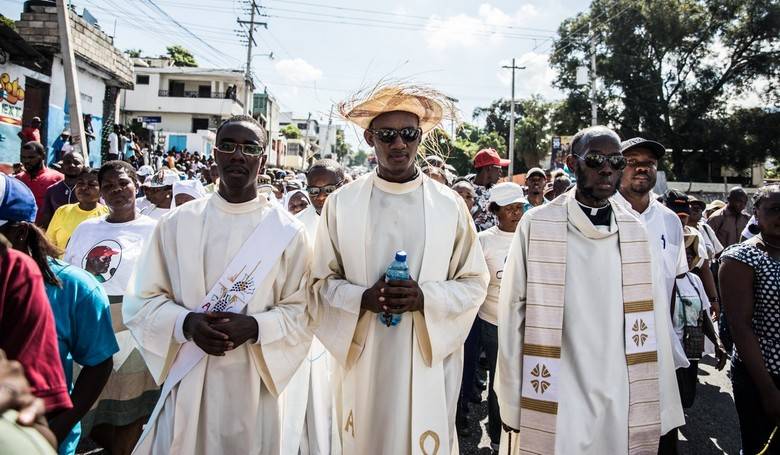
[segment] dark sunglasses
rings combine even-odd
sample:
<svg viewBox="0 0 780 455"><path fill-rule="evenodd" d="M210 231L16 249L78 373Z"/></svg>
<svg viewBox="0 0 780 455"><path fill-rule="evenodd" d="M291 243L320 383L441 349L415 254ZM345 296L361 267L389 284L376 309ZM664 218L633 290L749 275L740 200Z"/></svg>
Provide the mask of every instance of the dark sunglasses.
<svg viewBox="0 0 780 455"><path fill-rule="evenodd" d="M590 153L583 158L578 156L577 158L585 163L589 168L596 169L601 169L605 162L609 162L610 167L615 170L624 170L627 164L625 157L622 155L613 155L607 156L595 153Z"/></svg>
<svg viewBox="0 0 780 455"><path fill-rule="evenodd" d="M249 156L259 156L263 154L265 149L264 146L252 144L238 144L231 142L223 142L215 146L218 151L225 153L233 153L240 149L243 154Z"/></svg>
<svg viewBox="0 0 780 455"><path fill-rule="evenodd" d="M321 187L311 186L306 189L308 194L315 197L319 195L324 192L325 194L329 195L335 191L340 187L344 180L337 182L337 184L333 185L328 185Z"/></svg>
<svg viewBox="0 0 780 455"><path fill-rule="evenodd" d="M421 128L406 127L401 129L384 128L378 129L369 129L368 131L371 133L380 141L388 144L393 142L397 136L400 136L402 140L406 143L412 142L418 139L422 134Z"/></svg>

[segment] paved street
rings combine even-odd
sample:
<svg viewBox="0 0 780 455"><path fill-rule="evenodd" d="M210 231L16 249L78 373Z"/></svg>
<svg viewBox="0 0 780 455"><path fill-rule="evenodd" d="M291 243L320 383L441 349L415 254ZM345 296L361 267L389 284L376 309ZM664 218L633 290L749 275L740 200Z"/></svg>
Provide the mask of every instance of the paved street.
<svg viewBox="0 0 780 455"><path fill-rule="evenodd" d="M695 405L685 413L688 424L681 432L680 453L700 455L721 454L739 454L740 440L738 422L733 403L731 383L727 373L729 366L719 372L713 367L714 361L710 357L699 365L699 383ZM490 455L489 442L486 431L487 417L486 392L483 392L483 402L479 405L471 405L470 423L473 437L460 439L461 455ZM483 430L482 438L478 439L478 424Z"/></svg>

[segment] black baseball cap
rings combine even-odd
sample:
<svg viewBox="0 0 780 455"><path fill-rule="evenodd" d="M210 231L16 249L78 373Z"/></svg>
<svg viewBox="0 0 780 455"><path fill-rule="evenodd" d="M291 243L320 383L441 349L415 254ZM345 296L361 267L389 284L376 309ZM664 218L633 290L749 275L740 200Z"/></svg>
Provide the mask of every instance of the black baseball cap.
<svg viewBox="0 0 780 455"><path fill-rule="evenodd" d="M683 213L684 214L690 214L690 204L689 197L685 194L674 190L670 190L666 193L665 200L665 205L677 214Z"/></svg>
<svg viewBox="0 0 780 455"><path fill-rule="evenodd" d="M645 148L654 153L657 159L659 159L665 155L667 149L661 143L639 137L635 137L622 142L620 150L622 154L624 154L631 150L638 148Z"/></svg>

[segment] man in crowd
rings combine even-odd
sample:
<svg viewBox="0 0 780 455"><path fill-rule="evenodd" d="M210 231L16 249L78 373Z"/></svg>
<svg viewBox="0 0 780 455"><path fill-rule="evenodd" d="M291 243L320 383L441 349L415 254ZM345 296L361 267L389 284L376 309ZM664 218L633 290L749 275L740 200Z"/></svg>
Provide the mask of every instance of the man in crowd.
<svg viewBox="0 0 780 455"><path fill-rule="evenodd" d="M218 189L219 185L219 168L216 163L212 163L209 167L208 172L208 177L210 181L204 188L207 194L212 194Z"/></svg>
<svg viewBox="0 0 780 455"><path fill-rule="evenodd" d="M567 191L570 187L572 183L568 176L562 171L554 178L553 183L552 196L550 200L554 199Z"/></svg>
<svg viewBox="0 0 780 455"><path fill-rule="evenodd" d="M677 214L658 201L656 195L652 192L657 180L657 168L659 160L664 156L666 150L664 146L657 142L637 137L622 142L621 151L626 160L626 167L623 172L618 192L614 195L614 200L630 213L639 219L648 233L648 242L655 267L653 278L657 290L659 303L666 303L667 309L666 313L670 314L668 307L671 298L676 277L687 272L688 268L683 235L683 226ZM676 368L683 368L690 365L676 337L672 337L673 350Z"/></svg>
<svg viewBox="0 0 780 455"><path fill-rule="evenodd" d="M46 193L48 188L64 179L63 174L54 170L48 168L45 164L46 151L44 146L40 142L34 141L23 145L21 152L21 160L26 170L16 177L27 185L34 194L37 207L44 207ZM44 215L43 211L39 210L36 216L36 224L41 225Z"/></svg>
<svg viewBox="0 0 780 455"><path fill-rule="evenodd" d="M578 186L563 197L525 214L516 231L504 271L499 302L499 358L497 390L502 421L513 430L506 439L515 452L578 454L657 453L660 436L684 424L671 349L669 306L653 288L653 267L647 233L638 220L619 204L610 200L619 185L626 162L618 135L602 125L579 131L572 139L571 153L567 158L567 166L575 171Z"/></svg>
<svg viewBox="0 0 780 455"><path fill-rule="evenodd" d="M47 228L56 210L63 205L77 203L75 188L77 180L85 167L84 156L80 153L75 153L71 151L63 156L61 170L64 177L61 181L49 187L46 191L43 206L38 208L41 210L40 219L40 227Z"/></svg>
<svg viewBox="0 0 780 455"><path fill-rule="evenodd" d="M26 144L28 142L36 142L41 143L40 126L41 128L41 119L37 116L32 118L29 126L25 127L18 133L18 137L22 140L22 144Z"/></svg>
<svg viewBox="0 0 780 455"><path fill-rule="evenodd" d="M689 195L690 213L687 225L698 230L701 234L705 244L708 259L713 262L724 249L712 227L708 225L703 217L703 214L706 208L706 203L694 197Z"/></svg>
<svg viewBox="0 0 780 455"><path fill-rule="evenodd" d="M485 296L489 276L469 213L460 197L448 188L431 181L414 165L422 135L440 125L443 116L453 108L445 96L431 89L412 86L385 85L339 106L342 116L365 130L364 138L376 152L378 168L331 195L322 212L311 274L316 335L340 365L337 408L341 441L344 455L369 454L456 453L455 412L460 386L463 342ZM385 272L399 250L407 252L410 279L385 281Z"/></svg>
<svg viewBox="0 0 780 455"><path fill-rule="evenodd" d="M59 162L62 158L63 154L73 150L71 143L71 137L70 130L65 129L57 139L53 143L51 147L50 155L47 162L50 166L51 164Z"/></svg>
<svg viewBox="0 0 780 455"><path fill-rule="evenodd" d="M114 124L112 129L108 136L109 147L108 148L108 161L118 160L120 156L120 147L119 136L120 126L115 124Z"/></svg>
<svg viewBox="0 0 780 455"><path fill-rule="evenodd" d="M750 216L745 210L748 198L746 192L741 187L735 187L729 191L727 199L727 205L713 213L709 218L707 223L715 232L721 244L725 248L740 242L740 235L748 223Z"/></svg>
<svg viewBox="0 0 780 455"><path fill-rule="evenodd" d="M476 193L473 185L469 181L465 180L460 181L455 183L451 188L459 194L466 204L468 210L471 214L475 205Z"/></svg>
<svg viewBox="0 0 780 455"><path fill-rule="evenodd" d="M526 185L527 189L526 196L527 201L524 206L524 211L527 211L535 207L545 204L544 191L547 180L545 172L540 168L536 167L529 170L526 174Z"/></svg>
<svg viewBox="0 0 780 455"><path fill-rule="evenodd" d="M482 149L476 155L473 161L473 164L476 171L476 175L473 182L476 195L475 205L477 209L473 216L478 231L483 231L497 224L496 216L490 212L488 208L489 206L490 188L498 182L503 175L503 169L509 165L509 160L501 158L496 150L492 149Z"/></svg>
<svg viewBox="0 0 780 455"><path fill-rule="evenodd" d="M309 335L305 328L305 277L311 254L303 226L287 212L257 192L256 179L267 158L265 154L266 131L250 116L235 116L225 122L217 129L215 154L220 176L219 190L210 197L192 201L161 220L136 268L123 309L124 317L154 378L163 385L162 395L135 450L135 454L186 453L280 455L280 412L277 398L309 351Z"/></svg>

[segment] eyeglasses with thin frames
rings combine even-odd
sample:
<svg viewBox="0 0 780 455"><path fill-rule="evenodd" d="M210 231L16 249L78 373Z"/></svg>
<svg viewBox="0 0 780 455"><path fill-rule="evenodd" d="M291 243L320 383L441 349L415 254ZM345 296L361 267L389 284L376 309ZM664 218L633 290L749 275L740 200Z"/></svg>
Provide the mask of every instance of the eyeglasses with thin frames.
<svg viewBox="0 0 780 455"><path fill-rule="evenodd" d="M231 142L222 142L214 147L216 150L224 153L231 154L235 152L240 149L243 154L247 156L257 157L264 154L265 148L264 146L253 144L238 144Z"/></svg>

